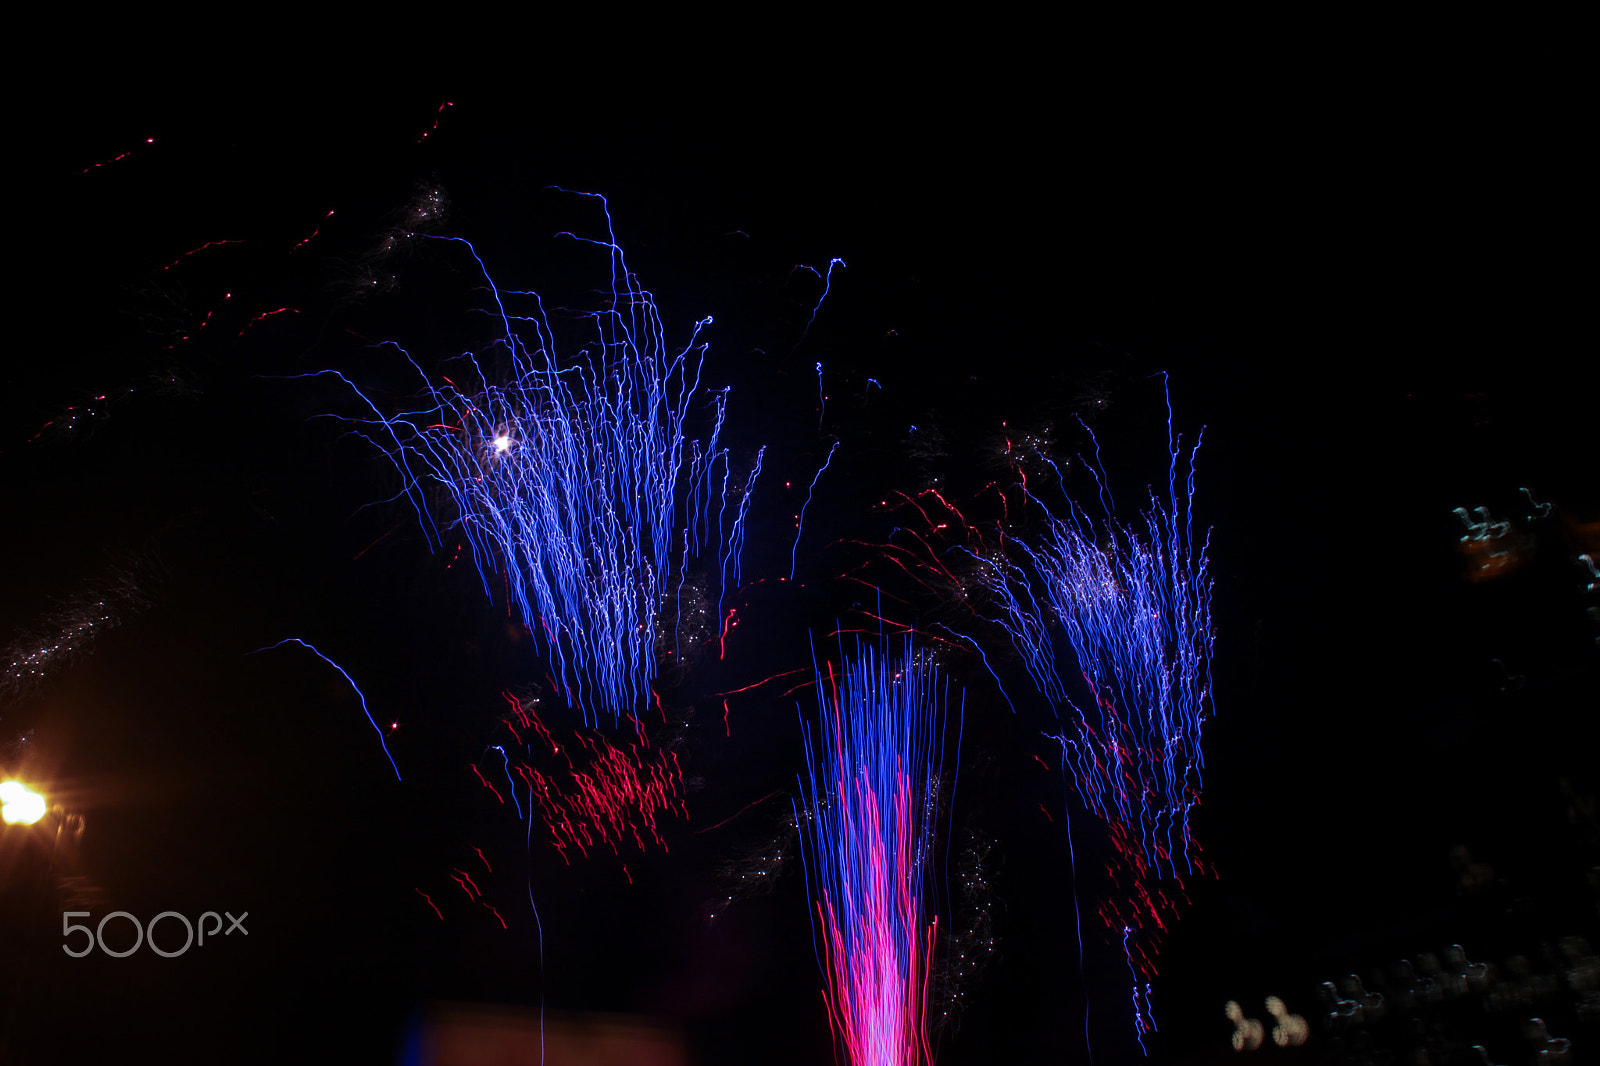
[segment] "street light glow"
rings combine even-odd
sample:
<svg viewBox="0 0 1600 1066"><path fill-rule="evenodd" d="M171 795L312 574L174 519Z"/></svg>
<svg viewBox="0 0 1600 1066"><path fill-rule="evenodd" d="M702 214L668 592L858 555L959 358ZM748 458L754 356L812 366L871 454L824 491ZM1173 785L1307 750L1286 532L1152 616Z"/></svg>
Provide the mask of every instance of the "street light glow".
<svg viewBox="0 0 1600 1066"><path fill-rule="evenodd" d="M45 798L18 781L8 780L0 784L0 818L7 824L33 825L42 818L47 808Z"/></svg>

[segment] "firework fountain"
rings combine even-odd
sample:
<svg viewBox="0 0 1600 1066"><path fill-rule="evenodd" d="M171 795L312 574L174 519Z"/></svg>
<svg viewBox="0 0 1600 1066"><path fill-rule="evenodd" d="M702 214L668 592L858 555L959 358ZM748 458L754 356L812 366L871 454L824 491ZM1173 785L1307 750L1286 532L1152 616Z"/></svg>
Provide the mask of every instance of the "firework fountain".
<svg viewBox="0 0 1600 1066"><path fill-rule="evenodd" d="M937 922L924 898L924 884L933 852L937 782L941 762L944 696L935 670L915 654L908 637L898 652L882 654L860 645L836 673L831 663L817 676L822 725L815 743L808 732L806 747L810 777L807 810L797 813L810 863L809 875L819 927L830 1020L853 1066L913 1066L932 1061L927 1036L927 999Z"/></svg>

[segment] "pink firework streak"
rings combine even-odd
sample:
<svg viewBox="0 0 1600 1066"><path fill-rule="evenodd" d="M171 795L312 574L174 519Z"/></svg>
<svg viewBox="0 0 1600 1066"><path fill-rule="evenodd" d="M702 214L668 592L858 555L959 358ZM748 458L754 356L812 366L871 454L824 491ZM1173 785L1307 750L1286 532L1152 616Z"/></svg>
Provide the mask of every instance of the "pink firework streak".
<svg viewBox="0 0 1600 1066"><path fill-rule="evenodd" d="M654 746L635 720L634 741L624 748L597 733L575 732L571 743L558 742L530 708L507 694L516 721L539 738L529 747L548 754L546 770L522 761L509 763L509 769L520 781L519 786L550 828L554 846L570 865L574 849L585 858L596 848L608 847L620 857L624 843L631 841L642 852L653 846L668 850L658 824L663 817L688 818L683 799L683 775L676 753Z"/></svg>

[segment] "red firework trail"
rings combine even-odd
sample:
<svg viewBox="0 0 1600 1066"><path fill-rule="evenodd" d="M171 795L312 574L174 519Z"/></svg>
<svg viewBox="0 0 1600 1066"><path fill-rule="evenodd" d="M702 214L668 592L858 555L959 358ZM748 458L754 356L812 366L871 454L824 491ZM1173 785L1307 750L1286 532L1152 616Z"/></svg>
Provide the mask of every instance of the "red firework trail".
<svg viewBox="0 0 1600 1066"><path fill-rule="evenodd" d="M598 733L579 730L569 744L559 744L536 714L508 693L515 715L549 744L551 761L560 754L561 762L543 768L524 762L511 763L509 768L528 790L529 797L550 830L553 845L569 864L574 850L585 857L598 847L607 847L619 856L628 840L641 851L668 847L660 832L660 819L670 816L688 818L682 798L683 775L676 753L653 746L637 719L627 718L634 726L634 740L626 746L617 745Z"/></svg>

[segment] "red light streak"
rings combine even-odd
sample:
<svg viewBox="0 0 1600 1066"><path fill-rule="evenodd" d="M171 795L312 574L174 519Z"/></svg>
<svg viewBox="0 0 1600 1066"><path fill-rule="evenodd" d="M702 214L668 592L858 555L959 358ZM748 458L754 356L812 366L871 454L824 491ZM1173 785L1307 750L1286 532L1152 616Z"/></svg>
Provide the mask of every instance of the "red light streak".
<svg viewBox="0 0 1600 1066"><path fill-rule="evenodd" d="M667 849L658 824L663 816L688 817L682 798L682 772L676 754L653 746L637 719L629 719L635 727L635 740L624 748L597 734L575 733L572 745L556 745L536 714L519 705L520 713L552 744L552 755L561 754L566 764L564 770L547 771L524 763L513 764L513 771L528 785L531 798L551 832L552 844L570 865L574 849L586 858L598 846L607 846L620 857L623 844L630 839L641 852L655 846ZM568 749L574 747L588 757L575 760Z"/></svg>
<svg viewBox="0 0 1600 1066"><path fill-rule="evenodd" d="M745 692L783 677L798 673L810 673L804 667L772 675L752 684L712 695L716 697L724 697Z"/></svg>
<svg viewBox="0 0 1600 1066"><path fill-rule="evenodd" d="M451 877L467 892L469 899L474 900L481 899L482 894L469 875L458 869L452 872Z"/></svg>
<svg viewBox="0 0 1600 1066"><path fill-rule="evenodd" d="M261 313L252 319L241 329L240 334L242 337L244 331L249 329L252 326L270 317L285 313L292 314L300 314L298 309L287 307L280 307L278 309Z"/></svg>
<svg viewBox="0 0 1600 1066"><path fill-rule="evenodd" d="M420 144L426 141L438 128L444 114L448 110L453 107L453 101L445 101L440 104L436 110L435 117L433 124L418 138L416 143Z"/></svg>
<svg viewBox="0 0 1600 1066"><path fill-rule="evenodd" d="M295 244L291 249L291 254L314 239L320 232L323 223L334 215L335 211L330 209L310 234Z"/></svg>
<svg viewBox="0 0 1600 1066"><path fill-rule="evenodd" d="M170 270L178 265L185 259L210 248L226 245L248 243L243 240L218 240L208 242L185 253L170 263L160 269L164 272Z"/></svg>
<svg viewBox="0 0 1600 1066"><path fill-rule="evenodd" d="M123 152L111 158L98 163L92 164L79 172L81 174L88 174L95 170L126 159L139 149L135 148ZM146 146L156 143L154 138L146 138L143 143Z"/></svg>
<svg viewBox="0 0 1600 1066"><path fill-rule="evenodd" d="M482 784L494 794L499 802L503 805L504 801L502 796L494 786L485 779L475 764L469 764L471 768Z"/></svg>
<svg viewBox="0 0 1600 1066"><path fill-rule="evenodd" d="M750 802L728 817L712 825L694 831L695 835L703 834L719 828L731 822L756 806L774 797L784 793L785 789L777 789L758 799Z"/></svg>

